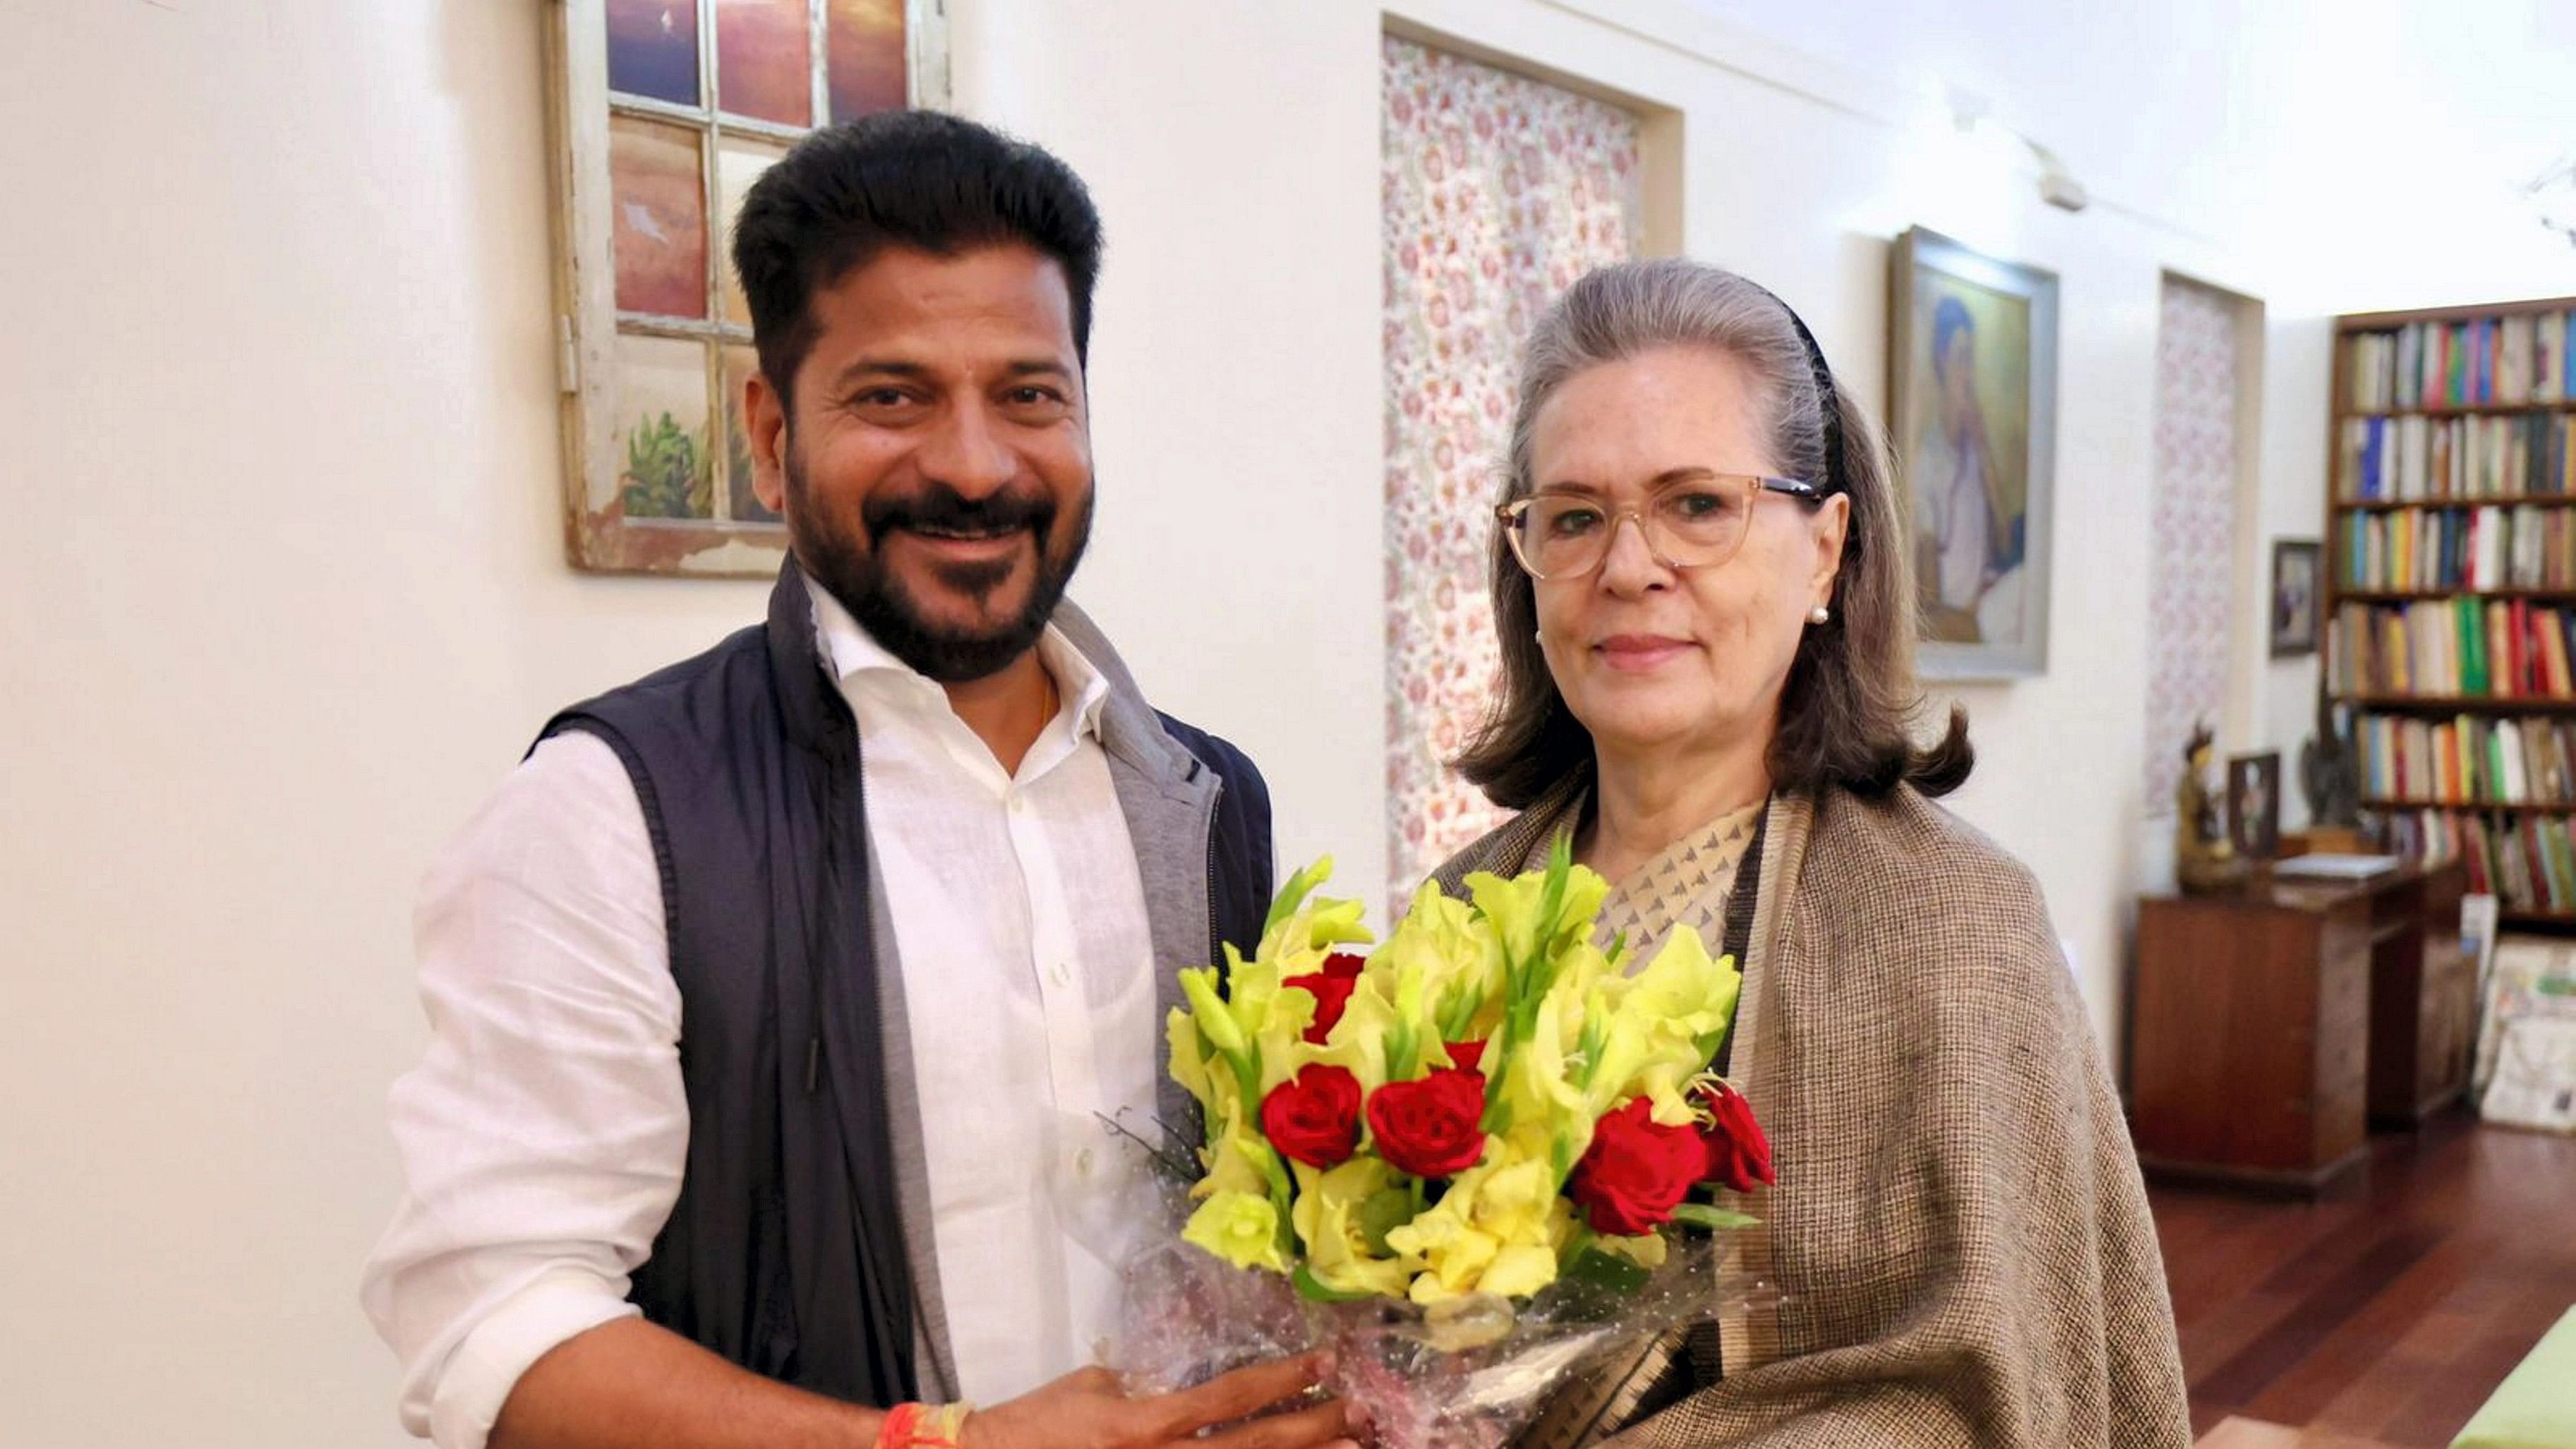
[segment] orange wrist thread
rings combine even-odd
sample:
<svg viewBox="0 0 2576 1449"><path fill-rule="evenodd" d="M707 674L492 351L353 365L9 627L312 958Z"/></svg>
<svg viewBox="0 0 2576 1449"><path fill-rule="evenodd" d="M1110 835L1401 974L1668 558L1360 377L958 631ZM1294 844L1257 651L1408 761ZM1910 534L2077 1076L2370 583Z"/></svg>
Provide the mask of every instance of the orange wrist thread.
<svg viewBox="0 0 2576 1449"><path fill-rule="evenodd" d="M937 1405L914 1403L899 1404L885 1412L874 1449L958 1449L964 1423L973 1406L968 1402Z"/></svg>

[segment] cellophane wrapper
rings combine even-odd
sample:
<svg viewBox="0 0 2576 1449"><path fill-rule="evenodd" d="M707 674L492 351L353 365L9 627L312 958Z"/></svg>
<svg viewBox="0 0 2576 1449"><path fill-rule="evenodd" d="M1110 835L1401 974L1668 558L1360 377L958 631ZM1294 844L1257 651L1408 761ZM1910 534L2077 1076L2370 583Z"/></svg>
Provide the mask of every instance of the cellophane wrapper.
<svg viewBox="0 0 2576 1449"><path fill-rule="evenodd" d="M1666 1263L1620 1286L1566 1277L1525 1301L1471 1294L1431 1308L1385 1298L1327 1303L1302 1298L1284 1275L1234 1267L1179 1239L1176 1230L1132 1254L1126 1274L1121 1327L1110 1362L1131 1394L1160 1394L1196 1385L1234 1368L1322 1348L1332 1349L1335 1365L1320 1390L1360 1409L1375 1449L1502 1449L1538 1416L1557 1389L1636 1355L1655 1335L1718 1315L1722 1305L1778 1301L1770 1284L1729 1265L1724 1234L1669 1230Z"/></svg>

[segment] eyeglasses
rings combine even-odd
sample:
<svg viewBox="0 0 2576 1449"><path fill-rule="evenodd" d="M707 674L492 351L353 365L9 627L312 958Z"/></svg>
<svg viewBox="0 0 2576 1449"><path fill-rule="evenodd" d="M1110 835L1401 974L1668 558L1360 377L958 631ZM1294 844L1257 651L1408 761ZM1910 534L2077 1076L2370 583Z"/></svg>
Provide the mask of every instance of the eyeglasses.
<svg viewBox="0 0 2576 1449"><path fill-rule="evenodd" d="M1733 557L1745 540L1754 503L1766 492L1784 494L1812 508L1826 497L1818 487L1801 481L1745 474L1704 474L1657 492L1642 508L1611 509L1600 499L1585 494L1545 493L1501 505L1496 511L1515 559L1536 580L1582 576L1603 564L1621 521L1634 519L1651 554L1666 567L1682 569L1722 565Z"/></svg>

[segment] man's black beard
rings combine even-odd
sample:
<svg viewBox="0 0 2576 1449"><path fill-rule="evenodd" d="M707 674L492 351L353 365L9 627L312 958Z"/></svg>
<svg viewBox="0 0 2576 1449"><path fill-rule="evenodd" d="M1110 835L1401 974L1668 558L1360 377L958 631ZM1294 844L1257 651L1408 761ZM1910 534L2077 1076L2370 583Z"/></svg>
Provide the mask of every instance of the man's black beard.
<svg viewBox="0 0 2576 1449"><path fill-rule="evenodd" d="M833 512L816 504L807 487L800 460L791 444L785 468L793 543L799 566L834 596L878 643L915 671L943 685L985 678L1001 670L1034 646L1052 617L1087 546L1093 507L1086 495L1070 538L1054 556L1049 546L1059 509L1044 493L1002 493L970 500L944 484L932 483L908 497L871 496L860 508L866 546L851 537ZM919 526L971 531L1029 529L1035 543L1035 577L1027 601L1014 617L986 631L959 631L930 624L901 580L880 562L885 541L894 529ZM933 565L947 584L979 602L1009 581L1018 561L1010 558L996 563Z"/></svg>

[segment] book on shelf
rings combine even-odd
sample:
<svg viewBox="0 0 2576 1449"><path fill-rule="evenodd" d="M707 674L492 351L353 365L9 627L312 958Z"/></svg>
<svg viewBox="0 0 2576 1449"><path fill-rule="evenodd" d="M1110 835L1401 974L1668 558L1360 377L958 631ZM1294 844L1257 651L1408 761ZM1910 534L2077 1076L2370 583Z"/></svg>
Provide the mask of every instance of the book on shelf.
<svg viewBox="0 0 2576 1449"><path fill-rule="evenodd" d="M2326 547L2333 607L2322 638L2324 691L2354 703L2350 726L2367 814L2381 847L2420 861L2461 860L2473 891L2498 895L2506 911L2531 922L2576 921L2576 633L2576 298L2552 302L2347 319L2341 324Z"/></svg>
<svg viewBox="0 0 2576 1449"><path fill-rule="evenodd" d="M2555 607L2521 599L2488 599L2462 595L2403 604L2342 602L2326 632L2324 673L2328 691L2339 697L2406 696L2514 699L2576 699L2576 677L2570 677L2570 659L2576 659L2576 607Z"/></svg>
<svg viewBox="0 0 2576 1449"><path fill-rule="evenodd" d="M2346 418L2342 424L2336 472L2338 501L2349 503L2417 502L2576 495L2576 416L2564 412L2446 417L2415 415Z"/></svg>
<svg viewBox="0 0 2576 1449"><path fill-rule="evenodd" d="M2566 399L2569 378L2576 373L2576 318L2566 311L2549 310L2454 321L2429 320L2348 333L2343 338L2347 406L2357 412L2550 403Z"/></svg>
<svg viewBox="0 0 2576 1449"><path fill-rule="evenodd" d="M2500 807L2522 805L2576 806L2576 718L2463 714L2448 721L2365 712L2354 718L2354 738L2363 792L2368 798L2424 804Z"/></svg>
<svg viewBox="0 0 2576 1449"><path fill-rule="evenodd" d="M2456 859L2464 863L2470 893L2497 895L2506 911L2527 914L2564 914L2576 910L2576 843L2567 817L2530 813L2500 813L2438 808L2385 811L2383 831L2389 848L2411 859L2434 862Z"/></svg>
<svg viewBox="0 0 2576 1449"><path fill-rule="evenodd" d="M2345 591L2467 591L2576 589L2576 509L2523 504L2346 514L2339 521L2338 581Z"/></svg>

